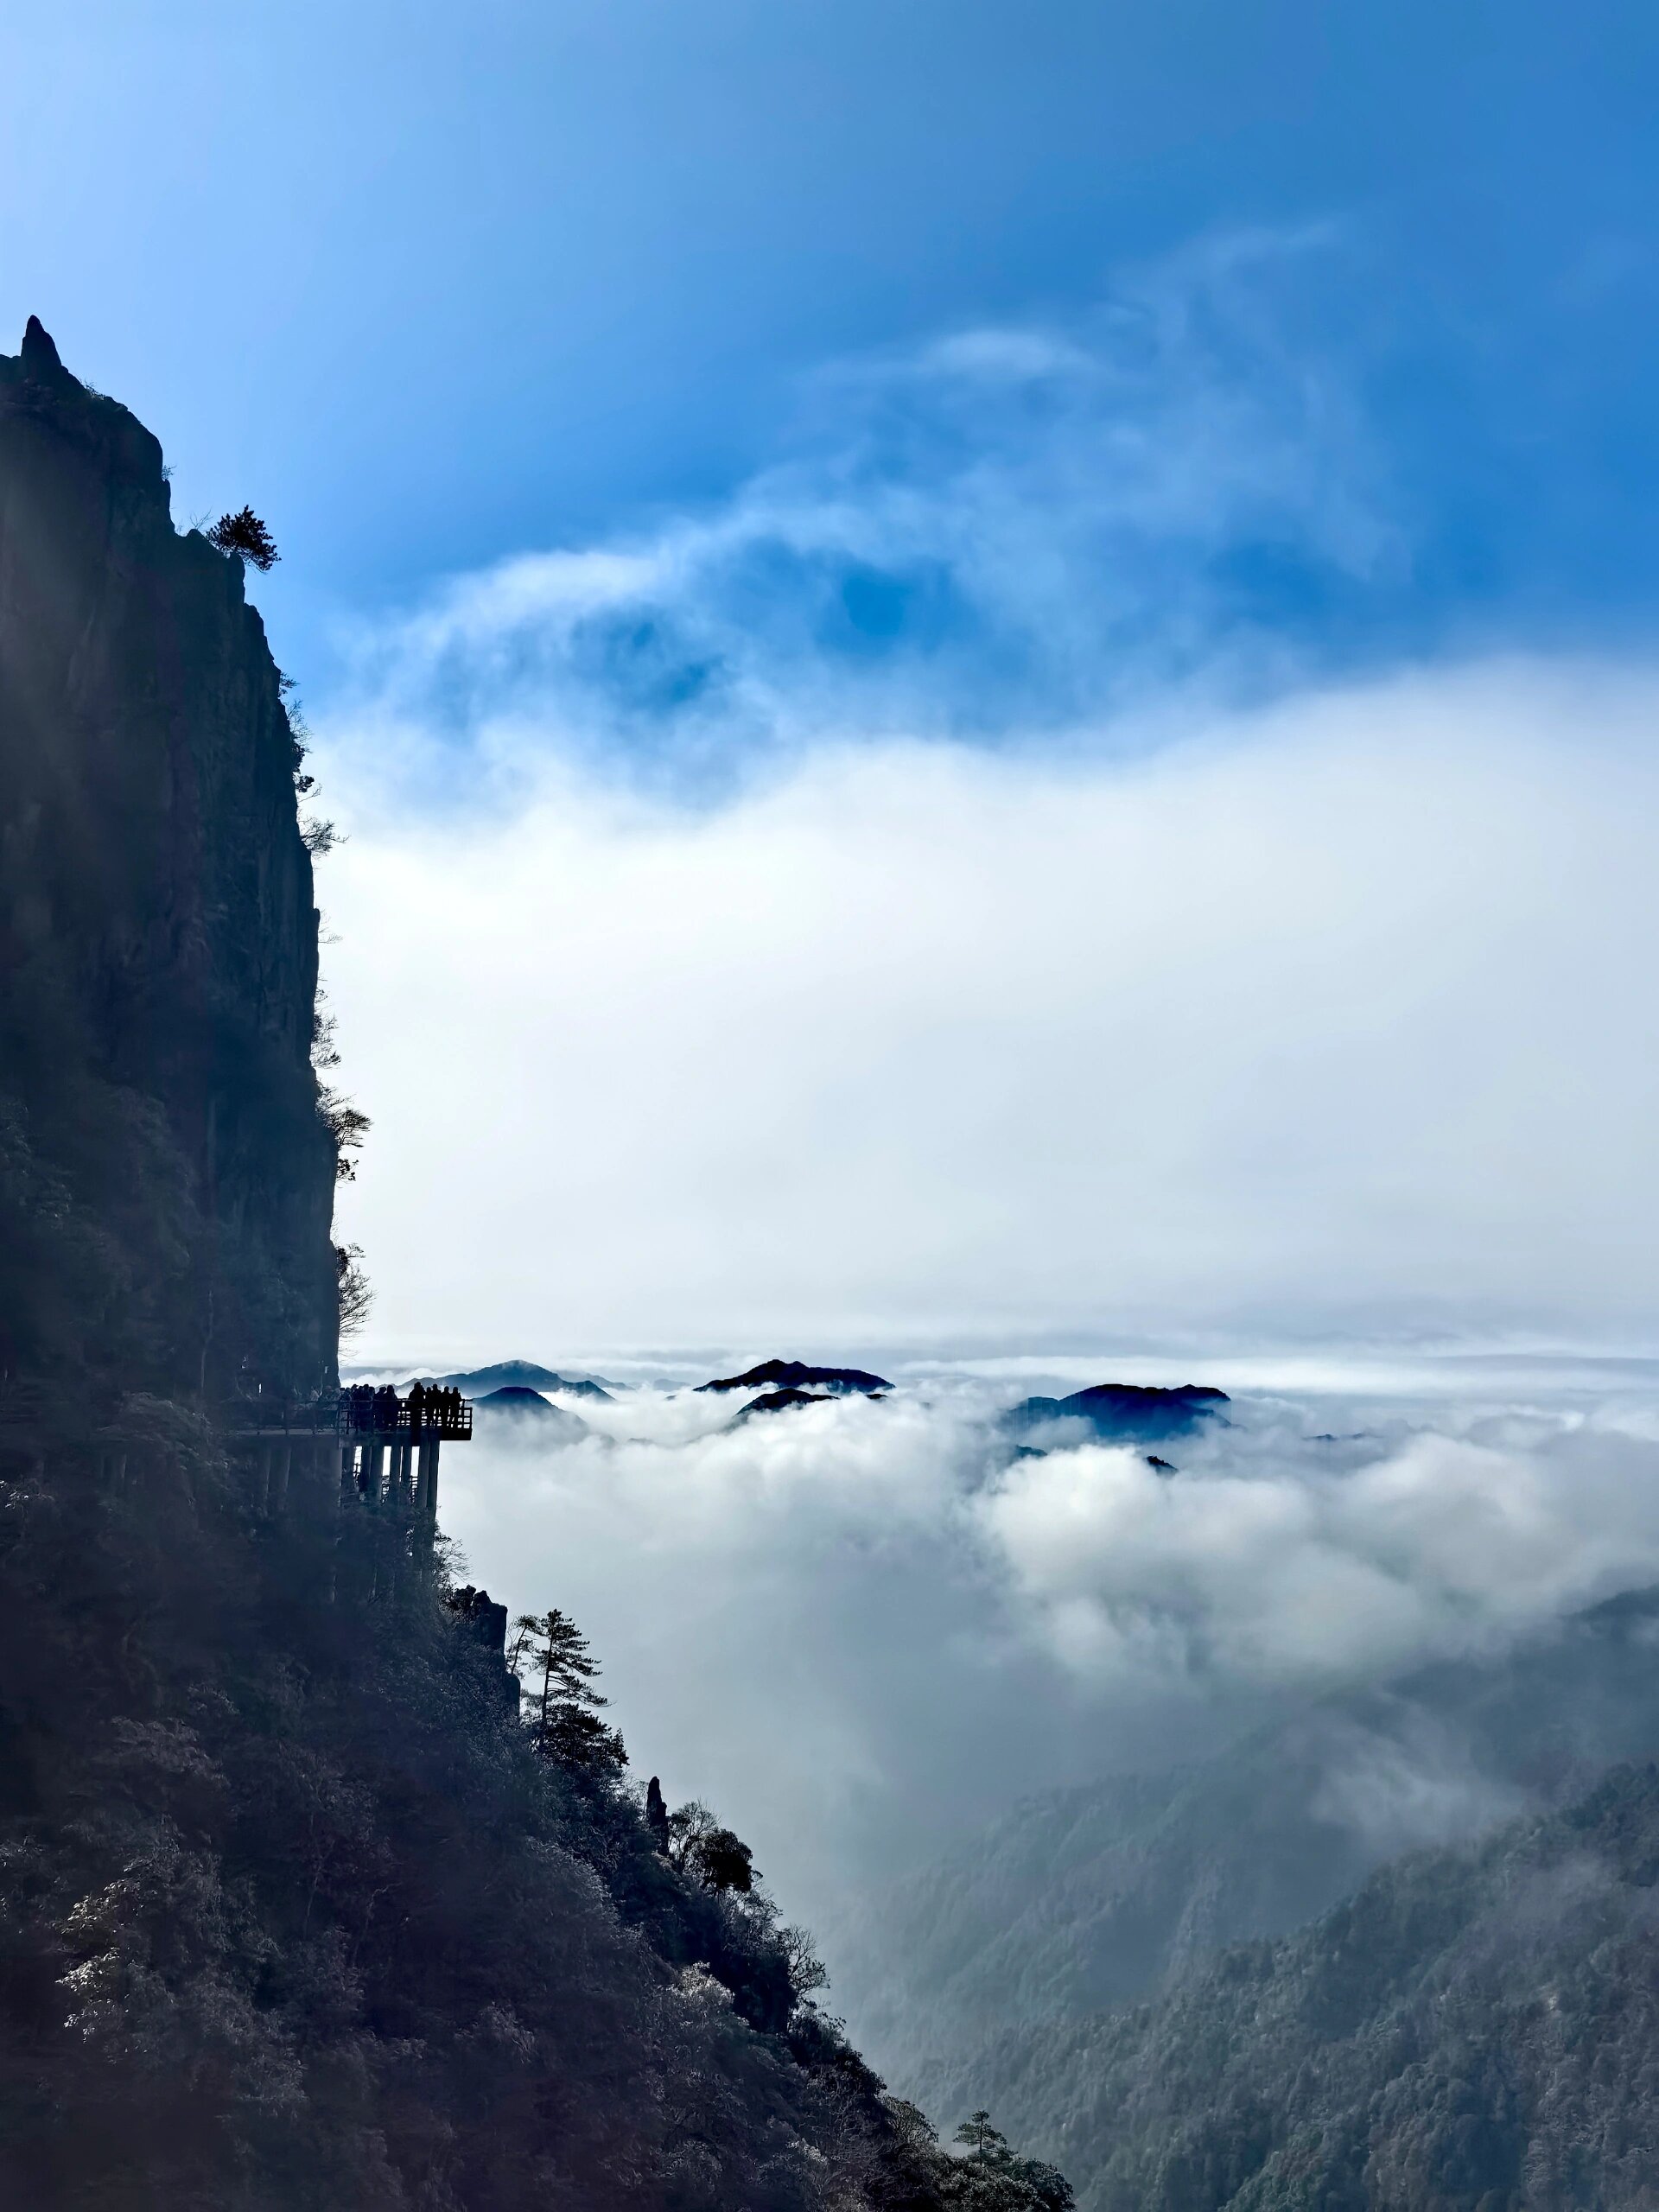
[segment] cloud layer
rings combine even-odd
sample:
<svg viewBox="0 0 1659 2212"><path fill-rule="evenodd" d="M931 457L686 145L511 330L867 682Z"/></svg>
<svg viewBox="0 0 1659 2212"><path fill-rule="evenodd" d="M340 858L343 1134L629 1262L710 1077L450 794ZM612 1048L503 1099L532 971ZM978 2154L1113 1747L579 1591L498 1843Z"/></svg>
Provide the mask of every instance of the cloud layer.
<svg viewBox="0 0 1659 2212"><path fill-rule="evenodd" d="M596 785L555 759L525 762L520 807L451 817L353 806L353 842L327 863L332 979L354 1090L376 1126L345 1217L381 1288L370 1353L454 1358L695 1344L829 1356L840 1345L1120 1337L1529 1332L1618 1344L1651 1329L1659 1198L1649 969L1659 901L1644 837L1657 794L1649 738L1659 690L1649 678L1516 662L1306 696L1125 760L894 743L813 751L715 810L690 810Z"/></svg>
<svg viewBox="0 0 1659 2212"><path fill-rule="evenodd" d="M639 1770L716 1802L746 1836L793 1910L831 1908L838 1891L932 1849L1027 1790L1196 1752L1263 1717L1332 1690L1384 1682L1427 1660L1502 1652L1590 1603L1659 1579L1659 1411L1648 1397L1503 1407L1258 1396L1233 1402L1229 1426L1164 1448L1180 1472L1160 1477L1137 1451L1090 1445L1011 1462L994 1421L1011 1392L941 1376L878 1403L834 1402L730 1427L731 1402L647 1390L584 1412L595 1431L568 1449L480 1443L445 1460L446 1520L465 1547L471 1573L515 1606L558 1602L588 1630ZM1333 1736L1330 1817L1440 1832L1486 1802L1477 1777L1452 1794L1446 1754L1414 1745L1351 1742Z"/></svg>

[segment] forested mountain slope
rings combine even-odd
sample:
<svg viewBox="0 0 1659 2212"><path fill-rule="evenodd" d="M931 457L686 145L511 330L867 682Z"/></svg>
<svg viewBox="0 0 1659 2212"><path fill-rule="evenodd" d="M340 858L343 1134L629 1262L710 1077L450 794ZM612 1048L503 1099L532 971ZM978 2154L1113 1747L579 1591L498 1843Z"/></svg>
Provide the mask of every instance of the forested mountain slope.
<svg viewBox="0 0 1659 2212"><path fill-rule="evenodd" d="M1374 1875L1351 1900L1292 1939L1233 1948L1155 2005L1013 2037L1002 2081L1006 2118L1044 2134L1080 2180L1079 2202L1103 2212L1279 2212L1279 2207L1385 2208L1393 2212L1538 2212L1649 2207L1659 2197L1659 1770L1620 1768L1567 1812L1510 1824L1481 1847L1411 1855Z"/></svg>
<svg viewBox="0 0 1659 2212"><path fill-rule="evenodd" d="M545 2212L559 2208L1060 2207L1058 2176L944 2156L811 2006L812 1961L746 1877L714 1878L715 1855L671 1850L660 1802L647 1814L609 1755L579 1761L523 1728L476 1593L450 1593L439 1548L342 1490L332 1441L299 1452L286 1494L263 1478L249 1424L335 1381L337 1258L329 1240L338 1132L312 1071L318 924L296 809L296 740L238 559L172 527L159 448L126 411L79 384L33 322L18 359L0 358L0 2203L45 2212Z"/></svg>
<svg viewBox="0 0 1659 2212"><path fill-rule="evenodd" d="M928 1868L862 1903L858 1923L836 1943L837 1987L878 2063L906 2093L944 2110L977 2096L1003 2111L1013 2078L1028 2079L1017 2031L1080 2018L1150 1995L1230 1942L1286 1934L1351 1893L1368 1873L1408 1846L1469 1838L1522 1810L1562 1805L1617 1761L1646 1757L1659 1746L1659 1671L1652 1665L1659 1593L1643 1593L1597 1607L1516 1651L1425 1668L1386 1690L1332 1696L1198 1764L1161 1773L1123 1777L1029 1800ZM1027 2123L1048 2138L1056 2120L1027 2081Z"/></svg>

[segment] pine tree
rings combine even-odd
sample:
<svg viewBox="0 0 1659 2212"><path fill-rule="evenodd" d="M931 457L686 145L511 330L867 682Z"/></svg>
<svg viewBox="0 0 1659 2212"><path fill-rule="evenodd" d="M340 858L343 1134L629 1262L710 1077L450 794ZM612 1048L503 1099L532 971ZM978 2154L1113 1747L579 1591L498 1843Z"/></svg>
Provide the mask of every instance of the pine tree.
<svg viewBox="0 0 1659 2212"><path fill-rule="evenodd" d="M956 2130L956 2140L964 2145L969 2156L981 2164L1007 2163L1009 2153L1006 2138L992 2126L988 2110L981 2109L975 2113Z"/></svg>
<svg viewBox="0 0 1659 2212"><path fill-rule="evenodd" d="M224 514L205 533L209 543L223 553L236 553L262 571L268 571L281 557L265 523L246 505L241 511Z"/></svg>
<svg viewBox="0 0 1659 2212"><path fill-rule="evenodd" d="M531 1677L531 1700L527 1721L537 1748L544 1756L594 1773L618 1772L626 1761L620 1734L606 1726L598 1714L608 1701L592 1687L600 1669L589 1652L588 1640L571 1618L556 1607L543 1615L519 1616L508 1662L514 1673Z"/></svg>

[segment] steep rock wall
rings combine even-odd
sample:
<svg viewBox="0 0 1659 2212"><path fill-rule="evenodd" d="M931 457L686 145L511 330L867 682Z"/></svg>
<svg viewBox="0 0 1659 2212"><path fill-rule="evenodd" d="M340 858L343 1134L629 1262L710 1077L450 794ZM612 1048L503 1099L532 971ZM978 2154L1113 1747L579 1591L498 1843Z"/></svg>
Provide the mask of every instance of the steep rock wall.
<svg viewBox="0 0 1659 2212"><path fill-rule="evenodd" d="M0 1375L118 1375L122 1383L220 1397L253 1385L298 1395L334 1379L336 1337L335 1266L329 1238L334 1156L310 1062L319 934L309 859L296 822L293 740L261 620L245 599L241 562L173 527L159 444L125 409L79 384L33 319L18 357L0 356Z"/></svg>

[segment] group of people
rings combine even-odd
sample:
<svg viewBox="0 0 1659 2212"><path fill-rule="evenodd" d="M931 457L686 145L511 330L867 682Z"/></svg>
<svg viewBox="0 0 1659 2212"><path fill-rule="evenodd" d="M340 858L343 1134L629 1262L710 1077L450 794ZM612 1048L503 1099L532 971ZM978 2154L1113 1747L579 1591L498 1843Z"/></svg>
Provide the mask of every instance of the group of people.
<svg viewBox="0 0 1659 2212"><path fill-rule="evenodd" d="M410 1425L416 1430L426 1425L442 1427L459 1421L463 1403L462 1395L458 1388L423 1384L417 1381L410 1389L408 1395Z"/></svg>
<svg viewBox="0 0 1659 2212"><path fill-rule="evenodd" d="M440 1429L458 1426L464 1402L460 1389L416 1382L408 1392L409 1427L416 1432L428 1427ZM400 1428L403 1402L391 1386L375 1387L365 1384L354 1387L348 1393L351 1428L361 1431L393 1431Z"/></svg>

